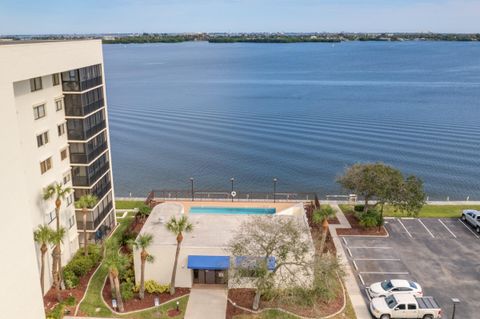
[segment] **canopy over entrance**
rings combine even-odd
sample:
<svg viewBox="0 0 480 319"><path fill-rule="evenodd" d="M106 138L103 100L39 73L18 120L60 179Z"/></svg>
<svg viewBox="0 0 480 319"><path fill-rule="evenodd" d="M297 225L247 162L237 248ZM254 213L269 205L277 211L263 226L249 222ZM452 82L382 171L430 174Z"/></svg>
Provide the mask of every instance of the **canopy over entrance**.
<svg viewBox="0 0 480 319"><path fill-rule="evenodd" d="M224 270L229 268L230 264L230 256L215 256L193 255L188 255L188 269L215 270Z"/></svg>

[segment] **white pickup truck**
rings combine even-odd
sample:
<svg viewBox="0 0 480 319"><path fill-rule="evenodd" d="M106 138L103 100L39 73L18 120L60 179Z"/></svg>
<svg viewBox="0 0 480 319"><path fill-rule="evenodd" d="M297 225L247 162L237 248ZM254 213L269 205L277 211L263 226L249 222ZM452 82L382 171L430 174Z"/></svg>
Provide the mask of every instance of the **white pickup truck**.
<svg viewBox="0 0 480 319"><path fill-rule="evenodd" d="M464 210L462 214L462 220L467 222L473 227L474 227L477 233L480 233L480 212L476 210L468 209L470 210Z"/></svg>
<svg viewBox="0 0 480 319"><path fill-rule="evenodd" d="M404 294L400 295L393 295L382 298L373 298L370 303L370 311L375 318L380 319L406 318L429 319L434 319L441 318L442 311L433 297L416 297L412 295Z"/></svg>

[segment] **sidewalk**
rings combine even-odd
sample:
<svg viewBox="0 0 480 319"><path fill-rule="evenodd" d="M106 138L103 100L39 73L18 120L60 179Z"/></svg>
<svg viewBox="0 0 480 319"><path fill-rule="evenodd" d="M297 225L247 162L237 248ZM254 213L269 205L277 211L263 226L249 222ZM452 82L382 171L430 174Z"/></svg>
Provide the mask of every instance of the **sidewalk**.
<svg viewBox="0 0 480 319"><path fill-rule="evenodd" d="M225 319L227 304L227 289L225 288L210 287L206 288L198 288L194 287L191 290L185 314L185 319Z"/></svg>
<svg viewBox="0 0 480 319"><path fill-rule="evenodd" d="M341 263L344 267L346 275L345 280L345 286L354 309L357 319L370 319L372 318L368 310L368 307L363 297L354 275L346 254L341 243L341 240L336 231L337 228L352 228L342 211L336 203L330 202L330 206L335 210L336 216L340 223L341 224L329 224L329 230L331 235Z"/></svg>

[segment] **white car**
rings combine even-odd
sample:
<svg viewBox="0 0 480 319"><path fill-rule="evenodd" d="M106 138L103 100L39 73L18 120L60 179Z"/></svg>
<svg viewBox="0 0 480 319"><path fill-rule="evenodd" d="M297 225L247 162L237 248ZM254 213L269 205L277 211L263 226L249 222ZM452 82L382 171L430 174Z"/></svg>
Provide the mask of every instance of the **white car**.
<svg viewBox="0 0 480 319"><path fill-rule="evenodd" d="M408 294L412 295L416 297L423 297L423 292L421 286L417 283L412 281L399 279L394 279L390 280L386 280L381 282L374 283L366 289L371 298L385 297L389 296L393 294Z"/></svg>

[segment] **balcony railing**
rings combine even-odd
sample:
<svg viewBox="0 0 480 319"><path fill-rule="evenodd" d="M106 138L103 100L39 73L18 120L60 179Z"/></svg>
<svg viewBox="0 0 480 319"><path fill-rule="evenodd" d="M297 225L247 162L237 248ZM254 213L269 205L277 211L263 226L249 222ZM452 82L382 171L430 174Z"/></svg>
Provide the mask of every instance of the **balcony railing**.
<svg viewBox="0 0 480 319"><path fill-rule="evenodd" d="M90 186L94 184L98 179L101 176L106 172L108 171L110 166L109 162L107 162L99 169L92 175L86 176L72 176L72 180L73 186Z"/></svg>
<svg viewBox="0 0 480 319"><path fill-rule="evenodd" d="M87 154L83 153L70 153L70 160L72 164L88 164L108 148L108 144L106 141L102 144L101 144L95 149Z"/></svg>
<svg viewBox="0 0 480 319"><path fill-rule="evenodd" d="M105 99L101 99L97 101L84 106L78 105L68 105L68 103L66 103L65 108L65 115L68 116L85 116L99 109L105 105L104 100Z"/></svg>

